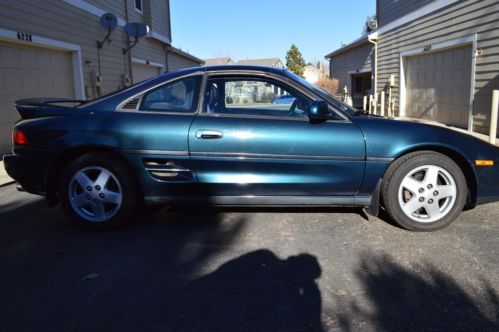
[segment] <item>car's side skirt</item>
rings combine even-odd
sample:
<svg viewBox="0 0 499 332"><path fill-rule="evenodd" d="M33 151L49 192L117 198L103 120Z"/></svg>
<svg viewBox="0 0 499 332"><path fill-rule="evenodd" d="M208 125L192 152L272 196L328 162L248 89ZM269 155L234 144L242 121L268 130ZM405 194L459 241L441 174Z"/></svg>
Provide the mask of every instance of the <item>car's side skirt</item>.
<svg viewBox="0 0 499 332"><path fill-rule="evenodd" d="M181 204L190 203L223 206L362 206L369 206L371 203L371 196L145 196L145 202L153 204L159 203L166 204Z"/></svg>

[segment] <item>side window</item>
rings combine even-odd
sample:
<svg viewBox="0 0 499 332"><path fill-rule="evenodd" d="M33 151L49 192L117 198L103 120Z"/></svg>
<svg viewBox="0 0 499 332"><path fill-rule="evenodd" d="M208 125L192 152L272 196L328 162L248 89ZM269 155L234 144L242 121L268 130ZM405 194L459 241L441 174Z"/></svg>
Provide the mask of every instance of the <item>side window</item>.
<svg viewBox="0 0 499 332"><path fill-rule="evenodd" d="M197 104L197 98L199 93L200 77L190 77L168 83L147 93L143 98L142 104L140 109L147 111L174 112L190 113L195 112Z"/></svg>
<svg viewBox="0 0 499 332"><path fill-rule="evenodd" d="M249 79L208 79L206 92L204 109L205 113L248 115L259 116L286 117L307 117L305 110L308 106L310 102L307 98L271 80L247 78Z"/></svg>

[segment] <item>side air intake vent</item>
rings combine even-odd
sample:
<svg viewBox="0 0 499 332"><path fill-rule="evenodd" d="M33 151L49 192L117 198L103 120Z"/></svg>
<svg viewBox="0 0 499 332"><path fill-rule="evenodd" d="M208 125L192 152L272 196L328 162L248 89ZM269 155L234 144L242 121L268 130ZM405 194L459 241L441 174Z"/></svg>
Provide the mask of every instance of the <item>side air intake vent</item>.
<svg viewBox="0 0 499 332"><path fill-rule="evenodd" d="M137 109L137 107L139 103L140 99L138 98L134 98L125 103L122 108L125 109Z"/></svg>

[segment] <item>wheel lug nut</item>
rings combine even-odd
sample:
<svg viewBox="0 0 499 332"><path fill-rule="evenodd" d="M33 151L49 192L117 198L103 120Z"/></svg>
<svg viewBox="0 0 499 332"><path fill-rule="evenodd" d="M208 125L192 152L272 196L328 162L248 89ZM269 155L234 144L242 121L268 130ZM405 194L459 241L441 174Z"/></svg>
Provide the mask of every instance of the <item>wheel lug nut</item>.
<svg viewBox="0 0 499 332"><path fill-rule="evenodd" d="M96 190L100 190L102 188L98 185L96 186L95 187Z"/></svg>
<svg viewBox="0 0 499 332"><path fill-rule="evenodd" d="M89 199L90 201L91 197L90 195L86 195L85 197L88 201Z"/></svg>
<svg viewBox="0 0 499 332"><path fill-rule="evenodd" d="M433 187L433 185L429 184L427 187L428 189L432 189Z"/></svg>
<svg viewBox="0 0 499 332"><path fill-rule="evenodd" d="M438 196L439 194L438 190L437 192L436 190L433 194L434 196Z"/></svg>
<svg viewBox="0 0 499 332"><path fill-rule="evenodd" d="M94 204L98 204L100 202L96 199L94 199L93 202Z"/></svg>
<svg viewBox="0 0 499 332"><path fill-rule="evenodd" d="M105 195L102 193L100 193L99 196L101 199L105 198Z"/></svg>
<svg viewBox="0 0 499 332"><path fill-rule="evenodd" d="M419 193L423 193L424 192L424 188L420 188L419 191Z"/></svg>
<svg viewBox="0 0 499 332"><path fill-rule="evenodd" d="M422 197L420 197L419 200L419 202L424 202L424 198Z"/></svg>
<svg viewBox="0 0 499 332"><path fill-rule="evenodd" d="M429 199L428 202L429 204L433 204L434 200L433 202L433 199Z"/></svg>
<svg viewBox="0 0 499 332"><path fill-rule="evenodd" d="M88 186L87 189L87 191L92 191L92 187L90 186Z"/></svg>

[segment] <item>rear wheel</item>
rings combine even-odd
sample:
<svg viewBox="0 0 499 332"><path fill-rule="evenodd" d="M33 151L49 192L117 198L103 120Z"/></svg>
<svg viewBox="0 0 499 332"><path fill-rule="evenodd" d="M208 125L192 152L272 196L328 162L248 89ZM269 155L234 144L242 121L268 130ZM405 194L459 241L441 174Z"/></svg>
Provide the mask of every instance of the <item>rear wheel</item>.
<svg viewBox="0 0 499 332"><path fill-rule="evenodd" d="M113 228L123 225L136 209L138 201L136 186L131 179L127 166L108 153L93 153L81 156L73 161L63 172L59 188L59 193L62 207L71 221L81 226L91 228Z"/></svg>
<svg viewBox="0 0 499 332"><path fill-rule="evenodd" d="M463 173L457 164L446 156L439 153L428 151L423 151L406 155L395 161L390 167L385 176L383 184L383 196L385 208L394 221L404 228L415 231L432 231L440 229L448 225L456 219L461 212L465 203L467 192L466 182Z"/></svg>

